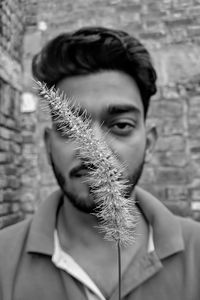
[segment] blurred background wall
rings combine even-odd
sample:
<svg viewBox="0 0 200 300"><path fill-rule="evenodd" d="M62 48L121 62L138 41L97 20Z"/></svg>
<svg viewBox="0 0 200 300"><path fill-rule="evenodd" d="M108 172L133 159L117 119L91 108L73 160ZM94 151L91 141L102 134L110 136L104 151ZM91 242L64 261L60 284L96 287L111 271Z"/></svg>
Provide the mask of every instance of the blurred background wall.
<svg viewBox="0 0 200 300"><path fill-rule="evenodd" d="M23 77L22 60L23 42L25 26L24 17L24 13L20 3L20 1L0 1L0 227L5 226L17 221L22 217L19 193L21 186L21 171L22 161L21 157L22 145L23 139L22 141L20 118L20 99L23 88Z"/></svg>
<svg viewBox="0 0 200 300"><path fill-rule="evenodd" d="M37 96L33 87L33 82L31 74L31 59L49 39L62 32L77 29L83 26L98 25L123 29L138 37L150 51L158 74L158 93L152 99L151 107L148 118L148 123L155 123L158 127L159 138L152 161L146 164L140 184L155 195L176 213L200 220L200 0L194 0L83 0L1 0L0 5L0 228L15 222L33 213L40 202L46 198L49 193L56 188L56 183L46 159L43 141L43 129L49 122L49 117L41 110Z"/></svg>

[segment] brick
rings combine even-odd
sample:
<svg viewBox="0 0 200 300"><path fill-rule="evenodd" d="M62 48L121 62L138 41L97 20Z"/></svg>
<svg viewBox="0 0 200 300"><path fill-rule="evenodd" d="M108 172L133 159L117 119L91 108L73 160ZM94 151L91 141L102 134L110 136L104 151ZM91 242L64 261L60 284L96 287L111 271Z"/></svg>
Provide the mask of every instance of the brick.
<svg viewBox="0 0 200 300"><path fill-rule="evenodd" d="M11 212L11 205L8 203L0 203L0 216L8 214Z"/></svg>
<svg viewBox="0 0 200 300"><path fill-rule="evenodd" d="M0 136L1 138L9 140L11 135L11 130L8 129L0 126Z"/></svg>
<svg viewBox="0 0 200 300"><path fill-rule="evenodd" d="M17 175L18 171L16 167L12 166L8 165L10 166L6 166L5 171L5 175L8 176L12 175L15 176Z"/></svg>
<svg viewBox="0 0 200 300"><path fill-rule="evenodd" d="M200 145L196 146L190 147L190 150L191 154L200 154Z"/></svg>
<svg viewBox="0 0 200 300"><path fill-rule="evenodd" d="M37 149L35 144L35 147L33 147L33 144L24 144L23 147L23 153L26 157L30 156L28 157L32 157L33 154L37 154Z"/></svg>
<svg viewBox="0 0 200 300"><path fill-rule="evenodd" d="M11 148L11 151L15 154L19 154L17 155L21 154L22 150L22 146L15 143L11 143L10 150Z"/></svg>
<svg viewBox="0 0 200 300"><path fill-rule="evenodd" d="M177 167L181 168L186 166L188 163L188 159L185 153L183 152L167 152L163 151L165 152L157 153L155 156L153 160L152 160L155 165L160 166L166 166Z"/></svg>
<svg viewBox="0 0 200 300"><path fill-rule="evenodd" d="M11 102L11 86L9 84L5 84L2 86L3 90L4 91L1 91L3 94L4 95L2 103L1 110L4 114L9 116L10 115L12 103Z"/></svg>
<svg viewBox="0 0 200 300"><path fill-rule="evenodd" d="M21 203L26 203L28 202L33 203L35 199L34 198L34 193L30 188L23 186L22 190L21 190L22 192L20 198Z"/></svg>
<svg viewBox="0 0 200 300"><path fill-rule="evenodd" d="M151 112L151 116L155 116L166 117L181 117L183 113L183 104L179 101L165 100L163 101L156 101L152 102Z"/></svg>
<svg viewBox="0 0 200 300"><path fill-rule="evenodd" d="M0 190L0 203L3 202L3 190Z"/></svg>
<svg viewBox="0 0 200 300"><path fill-rule="evenodd" d="M199 222L200 222L200 212L198 211L193 211L193 212L192 216L193 214L193 219Z"/></svg>
<svg viewBox="0 0 200 300"><path fill-rule="evenodd" d="M23 133L25 135L27 133L31 134L29 133L32 131L34 132L35 131L37 122L36 115L35 115L31 113L23 113L21 117L21 126L23 130L22 134Z"/></svg>
<svg viewBox="0 0 200 300"><path fill-rule="evenodd" d="M20 144L22 143L23 139L22 134L17 132L16 131L13 135L12 133L12 141L17 143Z"/></svg>
<svg viewBox="0 0 200 300"><path fill-rule="evenodd" d="M167 103L169 102L165 100L172 100L174 104L174 105L178 106L176 105L181 105L180 96L179 91L176 85L175 86L171 85L173 86L166 86L162 87L161 92L161 96L163 100L164 97L165 102ZM172 103L171 105L173 105ZM175 101L176 100L178 101Z"/></svg>
<svg viewBox="0 0 200 300"><path fill-rule="evenodd" d="M27 32L24 36L24 50L27 56L27 54L31 54L33 55L39 52L41 43L41 33L38 31L34 31L36 32Z"/></svg>
<svg viewBox="0 0 200 300"><path fill-rule="evenodd" d="M120 22L124 24L124 25L133 24L140 24L141 22L141 18L140 13L135 12L135 9L133 14L133 11L126 12L126 14L122 14L118 17L120 17Z"/></svg>
<svg viewBox="0 0 200 300"><path fill-rule="evenodd" d="M196 98L198 101L198 103L194 103L196 102L191 100L189 102L189 107L188 111L189 115L189 120L190 124L195 123L198 119L200 115L200 96L197 96Z"/></svg>
<svg viewBox="0 0 200 300"><path fill-rule="evenodd" d="M17 196L15 192L11 190L7 190L3 191L3 201L6 202L12 202L16 200L16 196Z"/></svg>
<svg viewBox="0 0 200 300"><path fill-rule="evenodd" d="M6 187L7 185L7 179L5 175L3 176L1 176L0 179L0 189L2 189Z"/></svg>
<svg viewBox="0 0 200 300"><path fill-rule="evenodd" d="M193 137L191 138L197 137L195 138L200 137L200 125L198 121L199 119L198 117L196 118L191 118L189 121L189 128L188 133L189 131L189 136ZM200 117L200 114L199 115Z"/></svg>
<svg viewBox="0 0 200 300"><path fill-rule="evenodd" d="M200 36L200 25L196 26L198 25L192 25L194 26L190 26L188 29L188 35L191 37L195 37Z"/></svg>
<svg viewBox="0 0 200 300"><path fill-rule="evenodd" d="M187 26L193 23L193 18L185 16L183 16L180 14L175 15L174 13L174 15L169 17L165 18L164 23L165 21L166 25L173 28L179 26Z"/></svg>
<svg viewBox="0 0 200 300"><path fill-rule="evenodd" d="M21 183L26 186L30 186L30 188L33 184L33 178L31 178L26 172L23 176L22 174L21 181Z"/></svg>
<svg viewBox="0 0 200 300"><path fill-rule="evenodd" d="M16 121L14 119L6 118L5 119L4 126L7 128L15 130L17 129L16 126Z"/></svg>
<svg viewBox="0 0 200 300"><path fill-rule="evenodd" d="M190 177L189 183L191 188L192 187L197 188L199 186L200 182L198 178L200 177L200 159L197 159L192 157L191 161L190 159L190 164L188 165L187 172L189 179Z"/></svg>
<svg viewBox="0 0 200 300"><path fill-rule="evenodd" d="M0 54L1 52L0 61L0 66L2 66L5 68L2 70L0 67L0 77L2 77L5 81L12 82L12 85L19 90L21 89L21 75L22 71L21 66L18 62L12 59L9 54L7 54L5 49L1 49L0 47ZM4 43L7 44L7 42ZM5 70L6 68L6 71L4 71Z"/></svg>
<svg viewBox="0 0 200 300"><path fill-rule="evenodd" d="M187 187L185 186L170 186L166 188L166 191L167 199L171 201L187 201L189 197L189 192Z"/></svg>
<svg viewBox="0 0 200 300"><path fill-rule="evenodd" d="M178 5L185 6L189 6L193 5L193 0L179 0L178 3Z"/></svg>
<svg viewBox="0 0 200 300"><path fill-rule="evenodd" d="M10 150L10 142L2 139L0 137L0 151L6 151L6 152Z"/></svg>
<svg viewBox="0 0 200 300"><path fill-rule="evenodd" d="M4 127L6 118L3 113L3 112L0 111L0 126ZM1 104L1 93L0 95L0 106ZM1 84L1 81L0 83ZM0 87L1 89L1 86Z"/></svg>
<svg viewBox="0 0 200 300"><path fill-rule="evenodd" d="M185 90L187 91L189 100L188 102L190 103L190 102L191 97L192 99L196 97L197 95L199 98L200 93L199 82L199 75L196 75L193 79L193 80L186 81L184 82L185 86ZM198 38L197 39L198 41Z"/></svg>
<svg viewBox="0 0 200 300"><path fill-rule="evenodd" d="M1 164L6 163L8 163L10 161L9 156L8 154L4 152L0 152L0 162Z"/></svg>
<svg viewBox="0 0 200 300"><path fill-rule="evenodd" d="M191 194L191 197L193 201L195 200L196 201L200 201L200 189L198 188L194 189L192 189L190 190Z"/></svg>
<svg viewBox="0 0 200 300"><path fill-rule="evenodd" d="M165 168L161 168L160 166L160 168L156 170L156 182L159 186L160 183L161 185L164 184L165 186L170 185L179 185L186 184L187 180L188 180L187 175L183 168L180 169L167 167Z"/></svg>
<svg viewBox="0 0 200 300"><path fill-rule="evenodd" d="M21 203L17 202L13 202L15 203L12 203L11 207L11 211L14 213L19 212L20 214L21 208Z"/></svg>
<svg viewBox="0 0 200 300"><path fill-rule="evenodd" d="M164 117L161 122L160 127L160 133L162 136L177 135L184 135L185 131L185 126L183 116L175 118L171 117Z"/></svg>
<svg viewBox="0 0 200 300"><path fill-rule="evenodd" d="M180 82L184 80L187 82L189 77L191 78L199 73L199 66L200 62L199 51L199 46L194 44L192 48L187 45L189 44L179 44L172 47L164 47L166 48L155 52L154 53L156 63L159 73L159 83L165 86L176 82ZM194 88L193 91L194 94Z"/></svg>
<svg viewBox="0 0 200 300"><path fill-rule="evenodd" d="M193 5L195 6L191 5L190 6L189 8L188 6L188 15L189 13L192 17L193 15L193 18L197 17L197 20L200 14L200 5Z"/></svg>
<svg viewBox="0 0 200 300"><path fill-rule="evenodd" d="M18 178L14 176L8 176L7 179L7 187L13 189L11 190L18 189L20 186L20 182L19 178Z"/></svg>
<svg viewBox="0 0 200 300"><path fill-rule="evenodd" d="M183 137L179 135L173 135L175 136L159 137L155 148L155 151L169 151L174 152L183 151L181 150L185 149L185 141L184 137Z"/></svg>
<svg viewBox="0 0 200 300"><path fill-rule="evenodd" d="M35 142L35 138L32 133L30 133L23 136L23 143L26 144L33 144Z"/></svg>
<svg viewBox="0 0 200 300"><path fill-rule="evenodd" d="M0 177L3 177L5 174L5 166L4 165L0 165Z"/></svg>
<svg viewBox="0 0 200 300"><path fill-rule="evenodd" d="M164 37L165 37L165 32L163 30L159 30L161 31L150 29L152 30L148 29L150 30L141 33L140 35L141 39L146 39L144 40L149 39L151 40L156 39L154 40L160 39Z"/></svg>

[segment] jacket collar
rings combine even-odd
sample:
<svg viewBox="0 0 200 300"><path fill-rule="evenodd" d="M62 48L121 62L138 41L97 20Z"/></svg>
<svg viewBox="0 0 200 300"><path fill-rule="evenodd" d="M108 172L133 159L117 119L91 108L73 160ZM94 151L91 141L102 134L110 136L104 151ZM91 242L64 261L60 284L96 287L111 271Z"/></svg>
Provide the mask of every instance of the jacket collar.
<svg viewBox="0 0 200 300"><path fill-rule="evenodd" d="M30 226L30 230L27 243L27 251L32 252L41 253L52 256L54 251L54 230L56 226L56 219L59 206L61 202L62 193L59 189L58 191L54 192L43 202L42 202L32 219L31 225Z"/></svg>
<svg viewBox="0 0 200 300"><path fill-rule="evenodd" d="M171 213L162 203L150 194L137 186L136 191L136 199L138 204L145 216L147 220L151 225L153 229L153 233L155 249L158 256L161 259L183 250L184 249L184 245L181 228L178 218ZM52 256L54 251L54 231L56 224L57 211L61 202L61 191L55 191L48 199L42 203L32 219L27 244L27 251L30 252L40 253Z"/></svg>
<svg viewBox="0 0 200 300"><path fill-rule="evenodd" d="M136 200L138 204L145 216L148 221L151 225L153 229L153 237L156 252L159 258L162 259L167 257L171 255L184 250L184 244L181 226L180 223L179 218L171 213L161 202L149 193L138 187L136 189Z"/></svg>

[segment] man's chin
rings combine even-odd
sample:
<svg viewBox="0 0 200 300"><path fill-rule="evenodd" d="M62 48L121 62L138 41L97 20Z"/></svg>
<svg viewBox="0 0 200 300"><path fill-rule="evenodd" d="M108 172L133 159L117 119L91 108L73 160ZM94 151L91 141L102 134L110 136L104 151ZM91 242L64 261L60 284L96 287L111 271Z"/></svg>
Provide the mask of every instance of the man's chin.
<svg viewBox="0 0 200 300"><path fill-rule="evenodd" d="M65 200L69 200L73 207L82 212L87 213L94 213L96 207L95 202L92 196L89 192L90 191L83 190L79 190L79 192L78 193L73 190L72 192L68 190L63 189L63 192L67 199Z"/></svg>

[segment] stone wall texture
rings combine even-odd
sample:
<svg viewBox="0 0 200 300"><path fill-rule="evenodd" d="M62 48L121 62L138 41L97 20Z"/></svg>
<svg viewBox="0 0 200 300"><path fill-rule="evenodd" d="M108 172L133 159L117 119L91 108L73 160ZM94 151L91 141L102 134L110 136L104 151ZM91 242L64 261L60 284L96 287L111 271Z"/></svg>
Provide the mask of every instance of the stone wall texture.
<svg viewBox="0 0 200 300"><path fill-rule="evenodd" d="M16 92L13 113L17 114L18 110L16 106L20 104L16 99L21 98L21 106L20 117L15 121L20 120L21 134L17 132L17 127L12 118L7 116L5 112L12 100L11 96L9 101L1 101L7 108L1 108L0 143L0 157L0 172L7 175L5 179L0 179L0 204L7 215L6 207L10 207L14 210L16 206L3 206L10 201L9 193L13 192L15 188L19 191L20 199L20 211L27 213L32 213L40 202L56 187L56 183L46 159L43 141L43 131L45 126L49 124L48 116L41 109L33 88L33 83L30 70L31 60L34 54L51 38L62 32L69 31L85 26L96 25L112 27L126 30L140 39L150 51L158 74L158 93L152 99L151 107L147 122L157 124L159 138L151 161L145 165L144 171L140 184L157 196L176 213L200 220L200 94L200 0L105 0L101 1L93 0L53 0L30 1L23 1L23 6L26 10L25 27L23 38L23 84L16 85L21 75L20 50L17 57L14 50L8 52L8 43L14 43L11 39L0 46L8 61L14 61L14 68L17 73L16 78L7 78L0 73L1 85L11 92L3 92L4 95L11 95ZM14 170L10 175L6 173L6 168L12 166L16 170L15 166L18 162L16 151L21 151L22 161L21 177L15 176ZM19 18L18 27L22 20L19 8L19 17L16 13L14 18ZM7 154L12 157L12 162L7 162ZM1 23L5 14L1 12ZM19 96L23 85L23 96ZM7 119L12 125L5 125ZM11 4L18 1L5 1ZM12 132L15 127L15 133L13 138ZM17 35L22 38L20 30ZM9 154L14 150L14 156ZM18 198L15 202L19 205ZM11 31L7 35L11 37ZM15 145L12 151L11 145Z"/></svg>
<svg viewBox="0 0 200 300"><path fill-rule="evenodd" d="M20 175L21 170L22 140L20 125L20 98L22 90L22 46L24 26L23 10L21 5L21 1L16 0L10 1L1 1L0 4L0 228L16 222L22 218L23 214L20 199L20 193L21 182Z"/></svg>

